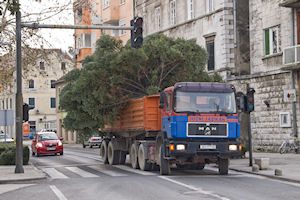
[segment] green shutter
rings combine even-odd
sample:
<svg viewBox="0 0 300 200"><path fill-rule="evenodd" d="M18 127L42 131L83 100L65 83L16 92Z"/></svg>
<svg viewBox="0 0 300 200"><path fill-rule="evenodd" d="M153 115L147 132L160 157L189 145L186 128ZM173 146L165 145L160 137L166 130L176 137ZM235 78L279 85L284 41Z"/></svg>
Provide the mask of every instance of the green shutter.
<svg viewBox="0 0 300 200"><path fill-rule="evenodd" d="M265 55L269 55L270 53L270 46L269 33L269 29L266 29L265 32Z"/></svg>

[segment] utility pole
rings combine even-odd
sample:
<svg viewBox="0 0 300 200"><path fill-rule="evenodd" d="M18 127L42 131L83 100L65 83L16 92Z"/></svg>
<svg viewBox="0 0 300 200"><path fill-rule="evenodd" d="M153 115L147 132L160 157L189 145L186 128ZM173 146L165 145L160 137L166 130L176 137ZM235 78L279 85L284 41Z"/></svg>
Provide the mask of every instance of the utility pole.
<svg viewBox="0 0 300 200"><path fill-rule="evenodd" d="M15 128L16 134L16 164L15 173L24 173L23 162L23 143L22 116L23 116L22 111L23 100L22 91L22 65L21 44L21 13L19 9L16 12L16 81L17 85L16 90L16 103L15 107L16 111L16 124Z"/></svg>

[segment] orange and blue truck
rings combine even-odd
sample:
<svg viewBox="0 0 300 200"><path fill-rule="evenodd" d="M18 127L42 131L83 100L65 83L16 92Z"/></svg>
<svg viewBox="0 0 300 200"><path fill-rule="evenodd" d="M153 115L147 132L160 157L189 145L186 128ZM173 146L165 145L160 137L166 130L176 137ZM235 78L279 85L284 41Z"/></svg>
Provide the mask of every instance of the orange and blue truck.
<svg viewBox="0 0 300 200"><path fill-rule="evenodd" d="M172 86L165 89L158 95L151 95L129 101L125 107L120 111L119 118L113 124L104 128L105 137L102 142L100 152L104 162L111 165L124 164L127 156L129 153L130 163L133 168L147 171L159 168L160 174L167 175L171 173L171 168L175 167L180 168L197 169L202 170L208 163L217 163L219 174L224 175L228 174L228 167L230 158L239 156L241 152L241 145L237 140L240 135L240 127L236 103L235 89L232 84L222 83L184 82L180 82Z"/></svg>

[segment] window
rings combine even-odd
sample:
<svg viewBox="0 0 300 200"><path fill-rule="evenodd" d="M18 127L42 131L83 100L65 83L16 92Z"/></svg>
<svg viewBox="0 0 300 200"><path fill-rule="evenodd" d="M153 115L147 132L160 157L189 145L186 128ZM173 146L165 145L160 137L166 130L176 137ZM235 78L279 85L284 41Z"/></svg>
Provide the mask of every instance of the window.
<svg viewBox="0 0 300 200"><path fill-rule="evenodd" d="M51 88L55 88L55 80L51 80Z"/></svg>
<svg viewBox="0 0 300 200"><path fill-rule="evenodd" d="M29 102L28 100L29 104L30 105L35 107L35 98L29 98Z"/></svg>
<svg viewBox="0 0 300 200"><path fill-rule="evenodd" d="M214 70L215 68L215 63L214 48L214 40L210 40L206 42L206 46L209 57L208 62L208 71Z"/></svg>
<svg viewBox="0 0 300 200"><path fill-rule="evenodd" d="M8 111L8 99L6 99L6 108Z"/></svg>
<svg viewBox="0 0 300 200"><path fill-rule="evenodd" d="M265 55L270 55L281 52L280 51L279 44L279 26L275 26L277 27L274 27L267 29L264 30L265 34Z"/></svg>
<svg viewBox="0 0 300 200"><path fill-rule="evenodd" d="M194 18L194 9L193 0L187 0L187 5L188 19L189 20Z"/></svg>
<svg viewBox="0 0 300 200"><path fill-rule="evenodd" d="M213 0L206 0L206 13L209 13L213 11Z"/></svg>
<svg viewBox="0 0 300 200"><path fill-rule="evenodd" d="M171 111L171 94L167 93L166 94L166 104L165 111Z"/></svg>
<svg viewBox="0 0 300 200"><path fill-rule="evenodd" d="M77 9L77 22L81 22L82 20L82 8L81 7Z"/></svg>
<svg viewBox="0 0 300 200"><path fill-rule="evenodd" d="M50 101L50 105L51 103L50 108L56 108L56 103L55 98L51 98Z"/></svg>
<svg viewBox="0 0 300 200"><path fill-rule="evenodd" d="M82 48L91 48L91 34L81 34L77 36L77 44L79 49Z"/></svg>
<svg viewBox="0 0 300 200"><path fill-rule="evenodd" d="M105 8L109 7L110 3L110 1L108 0L103 0L103 8Z"/></svg>
<svg viewBox="0 0 300 200"><path fill-rule="evenodd" d="M44 62L40 62L40 70L45 70L45 63Z"/></svg>
<svg viewBox="0 0 300 200"><path fill-rule="evenodd" d="M161 8L160 7L156 7L155 10L155 26L156 30L159 30L161 26Z"/></svg>
<svg viewBox="0 0 300 200"><path fill-rule="evenodd" d="M170 23L171 25L175 25L176 21L176 2L177 1L174 0L170 1Z"/></svg>
<svg viewBox="0 0 300 200"><path fill-rule="evenodd" d="M126 26L126 19L121 19L119 22L119 26ZM122 36L126 34L126 30L121 30L119 31L120 33L119 32L120 36Z"/></svg>
<svg viewBox="0 0 300 200"><path fill-rule="evenodd" d="M5 103L3 99L2 101L2 108L4 111L5 107Z"/></svg>
<svg viewBox="0 0 300 200"><path fill-rule="evenodd" d="M280 127L291 127L291 122L290 113L288 112L282 112L279 114L280 122Z"/></svg>
<svg viewBox="0 0 300 200"><path fill-rule="evenodd" d="M12 99L10 97L10 109L12 109Z"/></svg>
<svg viewBox="0 0 300 200"><path fill-rule="evenodd" d="M61 70L66 70L66 63L65 62L61 62Z"/></svg>
<svg viewBox="0 0 300 200"><path fill-rule="evenodd" d="M29 88L34 88L34 80L30 79L32 80L29 80Z"/></svg>
<svg viewBox="0 0 300 200"><path fill-rule="evenodd" d="M125 0L120 0L120 5L125 4Z"/></svg>

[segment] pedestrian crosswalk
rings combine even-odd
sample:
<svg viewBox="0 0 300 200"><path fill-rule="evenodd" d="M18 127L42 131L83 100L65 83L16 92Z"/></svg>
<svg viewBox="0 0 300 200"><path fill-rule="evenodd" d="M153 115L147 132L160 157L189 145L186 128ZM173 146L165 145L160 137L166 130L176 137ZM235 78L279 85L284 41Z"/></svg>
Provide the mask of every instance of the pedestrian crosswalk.
<svg viewBox="0 0 300 200"><path fill-rule="evenodd" d="M145 172L137 169L133 169L129 166L122 165L116 166L111 166L102 164L98 164L96 165L90 165L68 166L70 165L64 166L52 167L48 167L40 168L52 179L59 179L80 178L93 178L106 176L117 177L122 177L134 175L157 175L157 173L153 172Z"/></svg>

